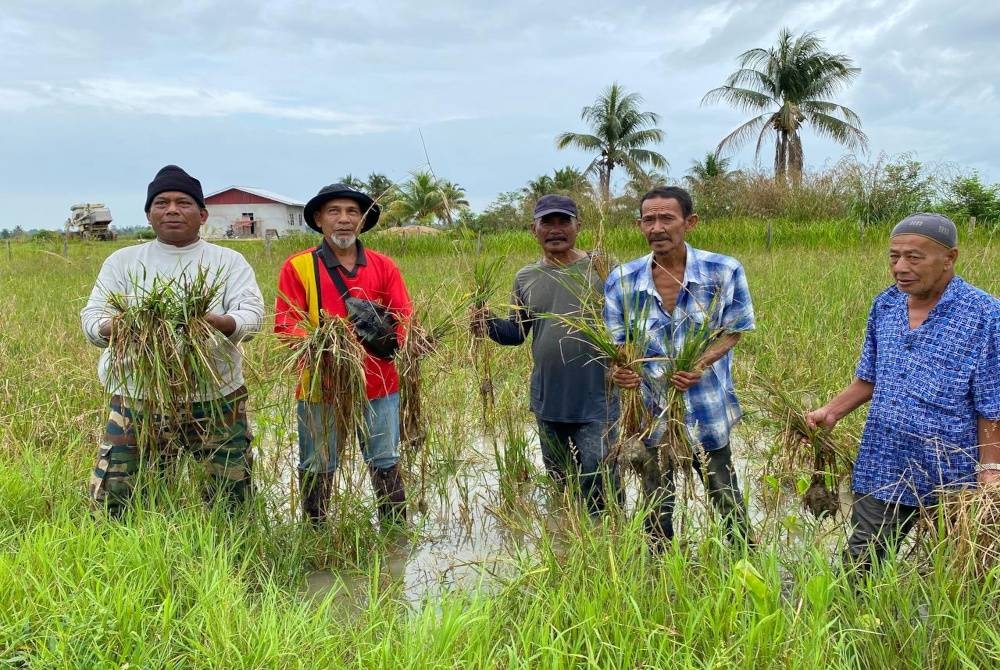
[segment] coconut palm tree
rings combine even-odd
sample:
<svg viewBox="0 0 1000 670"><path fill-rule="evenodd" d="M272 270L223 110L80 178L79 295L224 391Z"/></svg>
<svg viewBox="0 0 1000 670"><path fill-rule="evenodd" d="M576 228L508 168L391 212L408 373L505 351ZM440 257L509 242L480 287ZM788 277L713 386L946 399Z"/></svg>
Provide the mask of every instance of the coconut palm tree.
<svg viewBox="0 0 1000 670"><path fill-rule="evenodd" d="M779 32L777 44L769 49L757 48L746 51L738 57L740 68L730 75L723 86L711 90L703 97L702 104L724 101L742 110L763 112L738 127L720 141L716 153L742 145L756 134L757 138L755 156L759 156L767 132L773 132L776 138L774 164L775 178L789 176L795 182L800 181L804 160L800 130L807 122L817 134L833 139L853 150L867 149L867 137L860 129L861 122L857 114L848 108L830 101L831 97L855 79L861 71L846 54L830 54L823 50L823 41L811 31L795 37L786 27Z"/></svg>
<svg viewBox="0 0 1000 670"><path fill-rule="evenodd" d="M451 225L453 213L469 208L469 204L465 197L464 189L452 182L437 179L434 175L428 172L415 172L407 182L399 186L397 196L388 207L388 213L391 218L400 222L413 221L423 224L429 224L436 220Z"/></svg>
<svg viewBox="0 0 1000 670"><path fill-rule="evenodd" d="M685 179L692 184L699 184L712 180L726 177L731 160L727 158L722 158L714 152L707 152L702 161L694 160Z"/></svg>
<svg viewBox="0 0 1000 670"><path fill-rule="evenodd" d="M391 200L395 185L393 181L385 175L380 173L370 173L364 183L365 191L372 197L378 199L382 204L387 204L386 200Z"/></svg>
<svg viewBox="0 0 1000 670"><path fill-rule="evenodd" d="M649 171L642 171L631 176L625 187L624 196L620 201L629 207L646 193L654 188L667 184L667 176L654 170Z"/></svg>
<svg viewBox="0 0 1000 670"><path fill-rule="evenodd" d="M644 112L639 109L642 99L637 93L626 94L625 89L613 82L597 99L594 104L583 107L581 118L591 126L592 134L566 132L559 135L556 140L557 147L562 149L570 146L597 153L586 169L584 174L597 174L601 196L606 205L610 200L610 185L612 173L615 167L622 166L631 176L641 172L644 166L662 169L667 167L668 163L663 155L643 147L661 142L665 134L656 125L659 119L658 115L652 112Z"/></svg>

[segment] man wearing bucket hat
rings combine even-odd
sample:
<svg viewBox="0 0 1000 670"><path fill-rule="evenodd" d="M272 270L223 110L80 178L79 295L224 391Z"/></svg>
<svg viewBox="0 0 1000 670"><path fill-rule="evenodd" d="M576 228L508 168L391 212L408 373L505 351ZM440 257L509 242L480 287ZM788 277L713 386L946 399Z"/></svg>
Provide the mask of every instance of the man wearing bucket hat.
<svg viewBox="0 0 1000 670"><path fill-rule="evenodd" d="M241 502L251 494L252 463L241 350L238 345L260 330L265 308L252 268L239 252L201 240L199 231L207 216L201 183L175 164L162 167L148 186L144 210L157 239L113 252L104 262L88 302L81 312L82 327L89 342L104 349L99 362L99 378L111 394L109 418L90 482L90 498L116 516L123 512L134 490L141 463L163 466L178 455L180 446L204 462L210 479L205 491L206 498ZM212 339L207 349L212 357L216 388L182 408L173 409L184 421L149 409L156 399L145 396L136 386L131 363L111 362L110 340L117 315L108 300L113 293L135 300L157 283L189 279L200 270L219 280L219 295L203 318L221 335ZM147 423L147 419L155 422L155 434L150 440L146 431L136 427Z"/></svg>
<svg viewBox="0 0 1000 670"><path fill-rule="evenodd" d="M381 208L366 194L339 182L324 187L305 206L304 215L307 225L324 236L319 245L288 257L279 273L274 332L283 338L303 337L302 321L319 324L320 309L334 316L349 317L349 303L356 301L391 313L393 325L385 334L394 345L404 337L403 325L412 314L412 305L401 275L393 260L364 246L357 236L377 225ZM391 348L375 351L364 338L359 323L353 320L355 333L366 346L364 361L366 393L369 403L365 410L365 430L361 445L377 501L380 523L384 527L406 521L406 500L399 464L399 380ZM298 468L303 515L315 522L327 519L333 478L339 459L332 411L317 397L309 397L300 384L297 393L299 456Z"/></svg>
<svg viewBox="0 0 1000 670"><path fill-rule="evenodd" d="M832 429L840 419L866 403L870 404L852 479L854 498L851 514L852 531L845 553L845 564L863 571L898 548L919 515L920 509L934 504L943 489L1000 483L1000 301L956 276L957 232L954 222L941 215L921 213L904 218L891 232L888 259L895 284L882 292L873 301L854 381L828 403L806 415L809 426Z"/></svg>
<svg viewBox="0 0 1000 670"><path fill-rule="evenodd" d="M506 318L473 312L472 335L485 336L502 345L521 345L531 332L533 368L531 376L530 407L536 417L543 461L550 478L559 486L564 484L569 473L575 471L579 473L579 488L591 514L599 513L618 487L617 465L607 460L612 431L618 416L618 396L608 383L607 359L593 346L558 320L540 316L549 313L583 318L583 305L589 296L601 295L604 279L599 273L600 258L575 247L580 224L577 206L570 197L552 194L540 197L535 206L531 230L543 252L541 259L520 269L515 277L511 297L513 307Z"/></svg>

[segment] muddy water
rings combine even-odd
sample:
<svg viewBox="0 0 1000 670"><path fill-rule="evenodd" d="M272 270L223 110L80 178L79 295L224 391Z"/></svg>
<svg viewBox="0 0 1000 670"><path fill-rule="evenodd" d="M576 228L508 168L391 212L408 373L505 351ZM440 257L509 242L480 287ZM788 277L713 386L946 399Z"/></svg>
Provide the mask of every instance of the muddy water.
<svg viewBox="0 0 1000 670"><path fill-rule="evenodd" d="M413 607L445 591L489 589L516 570L515 556L530 555L542 522L548 530L557 531L566 517L562 498L540 483L526 482L518 490L518 502L522 513L517 523L510 523L512 512L501 505L497 470L491 447L480 442L469 449L470 455L439 493L429 482L424 493L426 508L422 513L411 511L421 492L412 479L408 487L413 532L390 543L382 555L379 574L357 570L317 571L305 576L304 596L314 599L330 596L338 609L351 614L366 606L369 593L391 590L394 598ZM842 495L843 510L839 518L818 524L800 507L798 496L789 491L776 493L763 482L760 457L747 458L747 453L760 453L760 445L751 445L734 435L734 463L742 490L749 490L749 511L753 527L763 536L785 542L812 541L820 534L831 547L836 544L850 502L849 491ZM690 536L716 519L699 482L678 478L678 507L675 524L678 532ZM271 464L279 471L278 497L289 496L295 463L290 455ZM633 513L639 501L638 481L623 469L627 512ZM543 473L537 436L530 432L527 449L536 473ZM356 472L355 490L369 496L366 479ZM286 510L292 509L287 500L276 502ZM285 454L294 454L295 449L285 449Z"/></svg>

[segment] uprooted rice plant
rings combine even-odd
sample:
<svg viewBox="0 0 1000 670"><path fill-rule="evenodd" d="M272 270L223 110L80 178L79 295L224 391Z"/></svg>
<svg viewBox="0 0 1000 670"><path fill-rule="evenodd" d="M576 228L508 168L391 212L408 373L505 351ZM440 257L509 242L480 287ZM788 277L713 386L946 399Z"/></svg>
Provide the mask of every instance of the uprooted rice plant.
<svg viewBox="0 0 1000 670"><path fill-rule="evenodd" d="M293 354L287 367L293 369L300 366L304 373L302 379L304 397L323 404L331 414L339 450L343 451L354 446L357 434L364 433L365 426L364 417L368 403L366 393L364 369L364 349L353 333L347 319L321 311L320 323L315 325L304 319L299 325L305 332L305 336L296 340L293 349Z"/></svg>
<svg viewBox="0 0 1000 670"><path fill-rule="evenodd" d="M107 294L108 307L114 312L109 343L109 370L110 392L123 397L128 405L141 406L139 440L152 439L152 431L175 428L190 420L188 409L192 403L214 398L220 386L218 366L218 342L225 337L204 318L219 297L222 287L222 279L203 268L172 278L154 277L147 287L141 277L133 277L130 292Z"/></svg>
<svg viewBox="0 0 1000 670"><path fill-rule="evenodd" d="M759 420L765 424L776 438L777 460L775 471L791 479L794 486L803 472L809 477L809 486L803 491L802 505L817 518L836 514L840 508L839 493L841 483L850 474L854 450L845 440L844 430L834 434L824 429L810 427L806 420L808 408L800 398L802 394L773 380L757 376L751 380L751 398ZM849 433L845 438L852 439Z"/></svg>
<svg viewBox="0 0 1000 670"><path fill-rule="evenodd" d="M493 364L493 346L484 338L472 337L471 354L473 365L476 370L482 404L483 425L485 430L492 433L495 429L495 415L496 397ZM501 255L491 260L487 260L483 257L477 258L473 263L471 277L471 289L467 299L477 318L485 312L490 301L500 289L505 258Z"/></svg>

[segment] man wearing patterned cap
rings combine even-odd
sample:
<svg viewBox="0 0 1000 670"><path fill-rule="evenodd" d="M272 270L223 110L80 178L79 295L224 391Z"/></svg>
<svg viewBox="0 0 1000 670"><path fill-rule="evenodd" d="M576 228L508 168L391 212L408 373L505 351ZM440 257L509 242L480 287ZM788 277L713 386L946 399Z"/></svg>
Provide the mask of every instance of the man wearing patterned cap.
<svg viewBox="0 0 1000 670"><path fill-rule="evenodd" d="M941 489L1000 483L1000 301L956 276L957 231L953 222L941 215L919 213L906 218L891 231L889 262L895 284L874 298L854 381L827 404L807 414L809 426L832 429L840 419L866 403L870 405L852 479L854 497L851 515L852 531L845 554L846 564L864 570L898 547L918 517L920 509L934 504Z"/></svg>
<svg viewBox="0 0 1000 670"><path fill-rule="evenodd" d="M182 447L204 462L209 475L206 498L242 502L251 492L251 455L241 351L238 345L260 330L265 307L251 267L239 252L201 240L199 232L207 217L201 183L176 165L162 167L148 186L144 210L157 238L145 244L126 247L111 254L104 262L89 299L81 314L83 331L91 343L104 349L99 362L99 378L111 394L110 414L90 484L91 500L107 508L113 516L121 513L131 497L141 464L162 465L176 457ZM202 270L221 284L218 296L203 318L218 333L206 347L216 374L214 390L175 412L179 419L148 411L151 399L133 386L127 363L111 365L109 346L117 316L108 299L111 294L121 294L134 301L157 282L190 279ZM154 431L139 427L148 425L153 420Z"/></svg>

